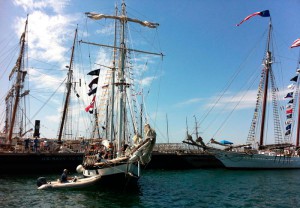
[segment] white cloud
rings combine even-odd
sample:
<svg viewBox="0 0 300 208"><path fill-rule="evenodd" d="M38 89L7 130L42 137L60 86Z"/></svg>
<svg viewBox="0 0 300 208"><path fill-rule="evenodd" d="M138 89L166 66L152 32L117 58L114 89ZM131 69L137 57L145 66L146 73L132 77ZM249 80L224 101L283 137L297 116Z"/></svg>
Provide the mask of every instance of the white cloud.
<svg viewBox="0 0 300 208"><path fill-rule="evenodd" d="M32 11L37 9L41 10L51 8L55 13L59 13L63 11L63 9L67 6L70 1L68 0L58 0L60 1L54 0L46 0L48 1L43 0L37 1L39 0L15 0L14 3L15 5L20 6L27 12Z"/></svg>
<svg viewBox="0 0 300 208"><path fill-rule="evenodd" d="M234 94L230 92L226 94L219 100L217 104L214 102L218 99L215 97L210 98L211 102L208 102L207 107L208 108L209 108L214 105L215 105L215 107L219 109L222 108L225 110L232 110L235 106L235 110L250 109L254 109L256 100L257 100L257 90L255 89L256 90L244 91L240 92L236 94ZM283 98L289 90L283 90L285 91L280 91L278 94L278 101L280 102L286 99Z"/></svg>
<svg viewBox="0 0 300 208"><path fill-rule="evenodd" d="M63 62L65 58L63 58L69 47L65 47L66 43L70 39L72 32L75 28L70 27L74 20L72 20L66 16L61 15L57 15L51 16L44 13L40 11L34 11L29 17L28 29L29 33L28 36L29 56L36 59L43 60L49 62L55 61L56 62ZM17 18L17 22L14 28L20 35L24 27L25 18Z"/></svg>
<svg viewBox="0 0 300 208"><path fill-rule="evenodd" d="M158 78L155 76L150 76L145 78L144 78L141 80L139 82L142 87L150 86L152 82L156 79Z"/></svg>
<svg viewBox="0 0 300 208"><path fill-rule="evenodd" d="M45 117L46 120L52 123L52 122L55 123L59 123L61 118L61 115L59 114L55 114L57 115L49 115Z"/></svg>
<svg viewBox="0 0 300 208"><path fill-rule="evenodd" d="M96 30L96 34L112 35L114 34L114 24L111 24L107 26L102 28L103 29L100 29Z"/></svg>
<svg viewBox="0 0 300 208"><path fill-rule="evenodd" d="M203 99L200 98L194 98L187 100L176 104L177 107L181 107L186 106L193 104L198 103Z"/></svg>
<svg viewBox="0 0 300 208"><path fill-rule="evenodd" d="M223 96L216 104L215 102L219 99L215 97L215 96L209 99L212 102L206 102L209 103L205 106L208 108L214 107L215 108L226 110L232 110L234 107L236 111L237 110L243 109L254 108L255 102L256 102L257 92L256 90L251 90L253 91L244 92L244 91L234 95L234 94L230 92L224 95Z"/></svg>
<svg viewBox="0 0 300 208"><path fill-rule="evenodd" d="M66 59L65 55L71 46L70 40L71 40L74 33L75 28L75 24L78 20L77 14L71 16L64 13L64 8L69 4L69 0L59 0L61 1L53 0L42 1L24 0L15 0L14 3L17 6L22 7L25 11L29 13L28 22L28 49L29 57L32 58L47 62L54 62L62 64ZM19 38L24 29L25 18L17 17L14 26L15 31ZM49 8L53 10L53 13L49 12Z"/></svg>

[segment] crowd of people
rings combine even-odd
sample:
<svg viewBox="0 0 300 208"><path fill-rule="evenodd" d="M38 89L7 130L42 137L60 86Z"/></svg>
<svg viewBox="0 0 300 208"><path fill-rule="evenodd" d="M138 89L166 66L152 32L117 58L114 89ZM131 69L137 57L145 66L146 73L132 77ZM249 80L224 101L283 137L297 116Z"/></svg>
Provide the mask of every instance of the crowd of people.
<svg viewBox="0 0 300 208"><path fill-rule="evenodd" d="M31 138L27 137L25 138L21 138L15 137L17 138L13 138L13 140L11 144L4 144L0 147L1 151L6 151L18 153L29 153L50 152L80 152L84 152L86 148L87 144L76 140L59 142L58 141L54 139L38 138L39 137Z"/></svg>

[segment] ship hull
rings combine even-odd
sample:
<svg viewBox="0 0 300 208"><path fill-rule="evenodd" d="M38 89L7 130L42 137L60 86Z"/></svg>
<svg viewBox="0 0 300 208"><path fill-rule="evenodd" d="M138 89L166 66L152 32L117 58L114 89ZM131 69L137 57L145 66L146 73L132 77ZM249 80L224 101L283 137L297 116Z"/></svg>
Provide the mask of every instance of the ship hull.
<svg viewBox="0 0 300 208"><path fill-rule="evenodd" d="M215 157L213 154L199 153L182 153L174 152L168 153L160 152L154 151L156 152L152 152L152 157L150 162L144 167L147 169L163 169L168 170L168 169L172 170L181 169L188 169L209 168L222 168L224 167L222 163L217 159Z"/></svg>
<svg viewBox="0 0 300 208"><path fill-rule="evenodd" d="M83 159L83 153L24 153L0 153L0 174L7 174L5 173L14 174L40 173L61 173L63 169L68 169L71 173L75 172L78 165L82 163Z"/></svg>
<svg viewBox="0 0 300 208"><path fill-rule="evenodd" d="M223 164L226 168L231 169L300 169L300 157L298 156L280 156L264 154L250 154L239 152L227 152L223 151L225 152L217 152L215 155Z"/></svg>
<svg viewBox="0 0 300 208"><path fill-rule="evenodd" d="M104 186L108 185L111 187L124 187L129 186L136 185L139 178L140 173L139 166L133 163L119 163L117 164L111 165L107 167L103 167L99 168L99 167L85 169L83 173L84 177L93 177L99 175L101 176L101 178L98 182L99 186Z"/></svg>

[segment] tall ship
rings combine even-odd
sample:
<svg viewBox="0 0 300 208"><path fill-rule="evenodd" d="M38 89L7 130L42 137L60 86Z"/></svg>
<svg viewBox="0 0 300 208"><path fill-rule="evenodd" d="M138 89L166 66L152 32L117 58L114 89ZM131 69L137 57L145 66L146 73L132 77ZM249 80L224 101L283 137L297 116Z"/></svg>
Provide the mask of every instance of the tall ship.
<svg viewBox="0 0 300 208"><path fill-rule="evenodd" d="M71 171L75 171L77 165L83 161L84 150L84 146L81 141L70 140L70 141L63 140L63 130L66 123L66 118L69 101L70 100L69 93L72 84L71 82L72 56L70 61L67 86L67 95L65 101L61 122L58 139L40 138L40 129L41 121L37 120L33 121L29 119L29 105L28 96L31 93L26 82L28 72L26 51L28 50L27 41L28 15L24 30L20 38L19 52L17 60L9 75L9 79L11 87L5 98L5 111L4 128L0 134L0 174L11 173L19 174L45 172L61 172L65 167Z"/></svg>
<svg viewBox="0 0 300 208"><path fill-rule="evenodd" d="M102 82L99 70L93 70L87 74L93 76L93 80L100 80L96 83L96 87L92 83L89 95L93 95L90 107L95 109L102 108L103 116L97 116L96 125L104 128L97 128L96 135L99 135L100 143L91 145L84 159L83 164L78 167L78 171L82 171L84 177L88 178L90 177L101 176L99 183L103 185L123 187L129 185L136 185L141 175L142 166L150 162L152 151L156 141L156 133L150 124L149 119L143 108L144 104L143 99L138 102L139 98L143 97L142 90L138 91L139 82L133 76L136 65L132 65L132 58L137 53L144 55L162 57L163 53L157 53L130 48L129 24L145 27L145 31L157 28L160 24L128 17L127 15L125 2L123 0L121 9L115 8L115 14L109 15L98 13L86 12L87 17L93 20L114 25L114 33L111 37L111 45L80 41L81 43L91 45L107 48L111 50L112 57L109 66L101 66L106 68L107 79ZM102 90L100 98L96 98L98 89ZM141 105L136 104L141 102Z"/></svg>
<svg viewBox="0 0 300 208"><path fill-rule="evenodd" d="M264 11L255 13L245 18L238 26L245 21L254 16L259 15L263 17L269 17L268 34L266 48L266 53L262 64L261 77L259 84L253 118L251 124L247 139L247 143L244 145L234 146L229 143L224 143L220 145L226 146L222 150L213 148L209 148L208 151L212 152L224 165L226 168L233 169L296 169L300 168L299 145L299 71L299 61L297 65L296 76L291 79L292 84L288 86L290 91L285 97L287 99L287 104L285 108L286 113L285 128L284 130L279 112L278 97L278 89L275 84L275 79L272 67L274 60L272 49L272 23L269 11ZM275 143L267 144L265 140L267 119L267 103L269 97L272 97L273 113L272 117L274 129L273 135ZM296 140L293 136L293 128L296 135ZM217 144L221 144L213 140L210 142ZM298 111L298 115L294 113Z"/></svg>

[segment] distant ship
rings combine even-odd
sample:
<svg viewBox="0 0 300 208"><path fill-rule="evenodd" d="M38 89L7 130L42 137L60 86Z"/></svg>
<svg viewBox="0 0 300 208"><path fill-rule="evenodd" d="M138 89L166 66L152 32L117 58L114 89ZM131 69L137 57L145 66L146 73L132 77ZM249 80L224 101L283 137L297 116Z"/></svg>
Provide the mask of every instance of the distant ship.
<svg viewBox="0 0 300 208"><path fill-rule="evenodd" d="M272 23L270 18L269 24L266 53L263 63L263 68L261 72L261 76L260 83L258 88L257 97L254 113L247 141L247 144L238 146L226 145L226 147L222 150L210 148L208 150L212 153L223 163L226 168L233 169L300 169L299 144L299 119L294 119L295 111L298 111L298 117L300 112L299 105L299 67L295 77L291 79L293 88L288 88L291 90L285 98L289 99L288 104L286 107L285 134L282 133L282 127L279 113L278 96L277 94L278 90L275 85L275 80L272 65L274 61L272 50L271 51L273 44L271 43L272 35ZM267 98L272 97L273 111L273 117L271 117L274 123L274 140L275 144L265 144L265 126L267 122L266 116L267 108ZM297 122L295 145L292 141L292 127ZM266 17L270 16L268 10L258 13L254 13ZM271 90L267 89L270 85ZM259 139L255 138L258 134ZM296 108L296 104L298 104L298 109ZM271 96L267 94L271 92ZM218 142L212 141L214 143Z"/></svg>
<svg viewBox="0 0 300 208"><path fill-rule="evenodd" d="M5 103L6 107L4 129L0 134L0 174L10 173L21 174L43 172L47 173L56 172L60 172L67 167L71 172L76 170L76 166L82 162L84 153L83 154L84 147L80 148L74 149L81 141L66 141L62 142L62 131L64 127L68 102L69 104L69 93L67 93L63 114L61 122L58 140L46 139L39 138L40 120L36 120L34 128L28 129L29 123L33 123L31 121L27 121L28 117L26 113L26 102L24 100L30 92L30 90L25 88L25 80L27 73L25 65L26 42L28 19L27 17L24 31L21 36L20 41L20 51L16 63L9 76L9 81L13 82L11 89L9 90L5 99ZM71 74L69 72L67 87L69 91L71 84L70 79ZM34 131L33 136L34 138L29 139L25 134ZM71 69L72 60L69 67ZM36 139L34 143L32 139Z"/></svg>

